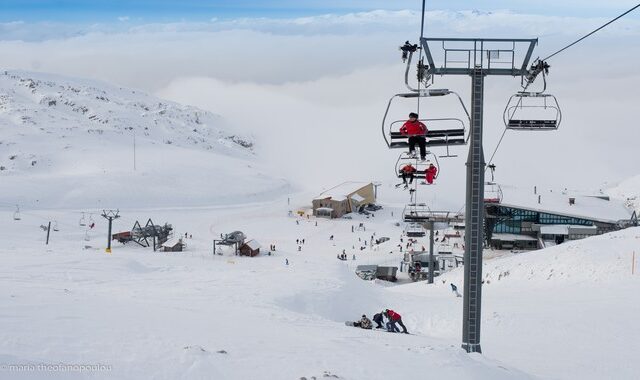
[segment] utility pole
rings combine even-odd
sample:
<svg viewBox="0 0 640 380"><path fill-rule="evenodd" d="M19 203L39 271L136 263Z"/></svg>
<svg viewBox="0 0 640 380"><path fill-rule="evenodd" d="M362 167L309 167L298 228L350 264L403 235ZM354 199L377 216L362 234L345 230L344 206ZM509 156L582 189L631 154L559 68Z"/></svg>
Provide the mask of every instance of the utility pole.
<svg viewBox="0 0 640 380"><path fill-rule="evenodd" d="M47 232L46 241L46 245L48 245L49 241L51 225L51 224L50 220L48 223Z"/></svg>
<svg viewBox="0 0 640 380"><path fill-rule="evenodd" d="M374 190L374 198L376 201L377 203L378 193L378 187L382 185L382 183L380 182L373 182Z"/></svg>
<svg viewBox="0 0 640 380"><path fill-rule="evenodd" d="M135 130L133 130L133 166L135 172L136 170L136 137Z"/></svg>
<svg viewBox="0 0 640 380"><path fill-rule="evenodd" d="M481 352L480 339L481 312L482 267L484 212L484 177L485 165L482 141L483 129L484 80L486 76L519 76L523 78L529 74L528 67L537 39L490 39L468 38L421 38L420 43L428 63L426 73L430 77L449 75L463 75L471 77L471 122L469 134L469 151L466 168L465 252L464 257L464 297L462 347L468 352ZM429 46L430 41L441 50L437 58L443 61L436 64L433 54ZM526 47L521 63L516 63L516 51L522 46ZM465 56L467 61L460 61L460 56ZM422 90L425 94L427 96L429 90Z"/></svg>
<svg viewBox="0 0 640 380"><path fill-rule="evenodd" d="M103 210L103 212L101 216L108 220L108 238L107 247L105 251L105 252L110 254L111 252L111 246L112 228L112 224L113 220L118 218L120 217L119 212L119 210Z"/></svg>
<svg viewBox="0 0 640 380"><path fill-rule="evenodd" d="M429 275L428 282L429 284L433 284L434 280L434 222L430 222L429 225L430 234L429 251Z"/></svg>

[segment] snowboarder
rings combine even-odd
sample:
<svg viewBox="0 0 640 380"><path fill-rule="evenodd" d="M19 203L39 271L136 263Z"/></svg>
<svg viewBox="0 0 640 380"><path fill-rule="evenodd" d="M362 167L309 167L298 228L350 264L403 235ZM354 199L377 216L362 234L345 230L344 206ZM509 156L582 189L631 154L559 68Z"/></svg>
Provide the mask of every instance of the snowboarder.
<svg viewBox="0 0 640 380"><path fill-rule="evenodd" d="M408 334L408 332L405 325L403 324L402 320L401 315L390 309L386 309L384 315L388 318L389 322L387 322L387 330L391 332L400 332L400 331L396 325L396 323L400 325L403 329L403 333Z"/></svg>
<svg viewBox="0 0 640 380"><path fill-rule="evenodd" d="M363 329L372 329L372 321L367 318L366 315L363 314L361 320L357 322L354 322L353 325L355 327L359 327Z"/></svg>
<svg viewBox="0 0 640 380"><path fill-rule="evenodd" d="M298 250L300 253L301 249L301 247L299 244L298 246Z"/></svg>
<svg viewBox="0 0 640 380"><path fill-rule="evenodd" d="M420 149L420 157L423 162L426 158L426 140L425 136L428 131L426 125L418 120L418 114L413 112L409 114L409 120L406 121L400 129L400 133L409 137L408 139L409 149L409 154L413 157L415 157L415 145L418 144Z"/></svg>
<svg viewBox="0 0 640 380"><path fill-rule="evenodd" d="M330 241L334 240L334 235L331 235L329 239Z"/></svg>
<svg viewBox="0 0 640 380"><path fill-rule="evenodd" d="M452 283L450 284L451 286L452 291L456 296L457 297L461 297L461 296L458 291L456 286Z"/></svg>
<svg viewBox="0 0 640 380"><path fill-rule="evenodd" d="M434 179L437 174L437 169L433 163L431 163L428 168L427 168L425 173L426 177L426 181L429 185L433 184Z"/></svg>
<svg viewBox="0 0 640 380"><path fill-rule="evenodd" d="M289 263L288 259L285 259L285 265L288 266L289 264Z"/></svg>

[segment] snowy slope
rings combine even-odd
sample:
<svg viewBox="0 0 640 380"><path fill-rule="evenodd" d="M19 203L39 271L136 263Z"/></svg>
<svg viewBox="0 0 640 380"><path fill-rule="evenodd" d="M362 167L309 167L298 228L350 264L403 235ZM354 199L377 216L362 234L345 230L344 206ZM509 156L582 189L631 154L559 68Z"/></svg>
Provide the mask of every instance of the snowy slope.
<svg viewBox="0 0 640 380"><path fill-rule="evenodd" d="M607 194L612 197L620 199L626 202L629 206L634 208L636 211L640 211L640 175L632 177L622 181L615 186L612 187L605 190Z"/></svg>
<svg viewBox="0 0 640 380"><path fill-rule="evenodd" d="M287 186L284 181L271 178L256 162L250 138L229 130L220 116L194 108L162 100L134 90L120 88L102 83L43 74L4 71L0 76L0 172L4 186L0 202L33 207L75 207L98 206L116 207L124 201L145 205L162 205L169 199L180 200L171 206L208 204L242 200L253 201L272 197L274 192ZM134 134L136 142L136 167L134 172Z"/></svg>

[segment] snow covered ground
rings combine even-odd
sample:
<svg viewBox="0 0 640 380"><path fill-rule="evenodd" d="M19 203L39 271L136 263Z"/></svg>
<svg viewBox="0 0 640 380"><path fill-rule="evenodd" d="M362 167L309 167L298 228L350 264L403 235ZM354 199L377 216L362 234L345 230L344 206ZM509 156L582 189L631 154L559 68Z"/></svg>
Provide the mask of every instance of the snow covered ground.
<svg viewBox="0 0 640 380"><path fill-rule="evenodd" d="M486 261L483 312L483 355L469 355L460 349L462 299L451 295L449 281L461 285L461 269L438 278L435 287L422 283L399 285L362 281L352 273L355 264L398 263L401 257L396 248L402 229L394 224L400 209L388 206L373 217L331 221L289 217L288 212L305 203L313 194L293 194L290 206L283 197L265 203L203 208L150 209L122 208L122 217L114 222L114 231L128 230L136 219L173 223L177 233L193 234L184 253L162 253L131 245L114 244L113 255L105 254L106 222L95 215L96 227L89 232L90 242L84 241L85 228L78 225L79 214L67 210L27 211L20 221L13 221L11 213L0 213L0 228L4 233L0 271L0 362L4 364L36 363L105 364L110 368L99 372L58 373L58 378L259 379L341 378L348 379L405 378L419 376L447 379L498 379L535 378L572 379L633 378L640 368L634 358L637 354L640 329L635 321L640 308L635 300L640 286L640 276L631 276L631 251L639 246L640 228L636 228L534 252L522 253ZM264 253L256 258L211 255L211 241L216 235L238 229L262 243ZM381 311L384 307L399 311L412 335L367 331L344 326L344 321ZM373 234L392 238L375 251L358 251L358 239L368 239ZM12 372L2 369L0 379L53 378L54 372ZM37 226L55 217L60 230L52 233L50 246L44 246L45 234ZM344 263L335 258L344 249L357 260ZM351 232L351 226L364 221L367 231ZM272 256L263 255L269 244L276 244L277 252ZM295 239L306 239L299 252Z"/></svg>
<svg viewBox="0 0 640 380"><path fill-rule="evenodd" d="M219 116L199 109L170 102L137 91L88 80L39 73L4 71L0 75L0 175L3 187L0 197L0 204L19 204L24 208L41 209L45 208L116 207L123 203L136 204L140 207L177 207L238 203L268 199L289 190L290 185L286 180L274 177L255 157L251 138L235 131Z"/></svg>
<svg viewBox="0 0 640 380"><path fill-rule="evenodd" d="M407 193L384 181L378 191L384 209L369 218L330 220L290 216L290 212L306 208L320 189L312 193L295 192L288 180L275 178L252 149L250 137L239 137L218 116L132 91L86 81L35 74L11 72L0 75L0 166L0 232L0 379L142 379L301 379L305 378L378 379L429 377L441 379L603 379L633 379L640 370L636 357L640 349L639 305L640 275L631 275L633 251L640 257L640 227L526 253L487 251L484 270L482 354L467 354L461 349L462 301L450 292L451 282L462 288L462 268L444 274L431 287L425 283L362 281L353 272L361 264L398 265L403 256L397 247L404 226L397 225ZM130 230L135 221L173 224L177 236L190 235L185 253L165 253L114 242L113 254L106 254L107 225L99 212L110 207L121 209L113 232ZM388 307L401 313L411 335L362 330L345 326L343 322L378 312ZM262 244L262 255L252 258L212 254L212 239L238 229ZM425 187L419 197L430 206L459 204L446 190ZM92 371L38 369L37 364L104 365ZM622 198L640 193L633 179L614 190ZM373 236L391 238L375 249L359 247ZM47 246L42 226L51 221L54 228ZM132 168L133 129L137 135L136 170ZM79 226L82 216L95 222L95 227ZM350 259L344 263L335 258L344 249ZM14 220L13 207L21 204L20 220ZM274 255L264 255L270 244L277 245ZM367 231L351 231L362 222Z"/></svg>

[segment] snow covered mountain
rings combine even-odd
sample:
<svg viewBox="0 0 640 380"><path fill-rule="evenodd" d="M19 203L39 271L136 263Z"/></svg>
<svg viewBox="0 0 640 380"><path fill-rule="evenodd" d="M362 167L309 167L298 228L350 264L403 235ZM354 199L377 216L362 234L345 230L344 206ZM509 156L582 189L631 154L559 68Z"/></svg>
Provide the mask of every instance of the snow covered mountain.
<svg viewBox="0 0 640 380"><path fill-rule="evenodd" d="M612 197L620 199L625 201L627 205L633 208L640 213L640 174L622 181L615 186L610 188L606 190L606 193Z"/></svg>
<svg viewBox="0 0 640 380"><path fill-rule="evenodd" d="M182 205L206 205L231 197L235 200L245 194L251 194L255 200L287 185L281 180L274 180L263 174L266 170L254 168L253 143L249 137L231 131L220 116L196 108L165 101L134 90L116 87L102 83L38 73L3 71L0 76L0 173L4 186L0 201L45 207L69 207L110 204L117 207L126 201L138 205L163 205L163 195L178 188L184 193Z"/></svg>

